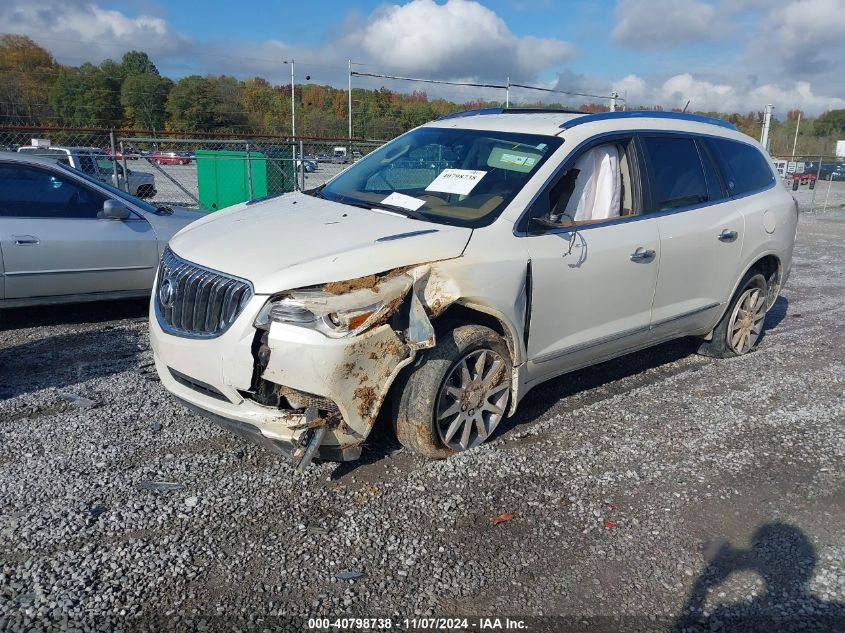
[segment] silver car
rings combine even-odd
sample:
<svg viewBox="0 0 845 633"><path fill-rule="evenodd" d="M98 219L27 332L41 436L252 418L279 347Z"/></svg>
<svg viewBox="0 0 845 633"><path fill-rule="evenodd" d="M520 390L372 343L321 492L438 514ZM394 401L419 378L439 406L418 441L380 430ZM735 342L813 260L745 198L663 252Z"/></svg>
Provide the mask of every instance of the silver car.
<svg viewBox="0 0 845 633"><path fill-rule="evenodd" d="M151 205L62 163L50 159L0 151L0 308L129 297L149 296L159 260L171 236L204 213Z"/></svg>

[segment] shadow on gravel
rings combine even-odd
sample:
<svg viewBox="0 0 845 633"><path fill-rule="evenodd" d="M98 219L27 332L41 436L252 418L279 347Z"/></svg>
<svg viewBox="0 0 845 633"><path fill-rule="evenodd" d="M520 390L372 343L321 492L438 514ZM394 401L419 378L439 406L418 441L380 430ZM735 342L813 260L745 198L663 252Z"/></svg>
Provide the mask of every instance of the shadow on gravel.
<svg viewBox="0 0 845 633"><path fill-rule="evenodd" d="M113 326L106 326L103 330L59 335L0 349L0 400L51 387L65 389L82 382L127 370L137 364L135 357L140 353L138 346L138 333L134 331L114 331Z"/></svg>
<svg viewBox="0 0 845 633"><path fill-rule="evenodd" d="M495 435L499 436L526 422L532 422L546 414L556 405L565 399L586 391L595 390L595 394L589 398L589 402L596 402L616 394L617 390L612 389L612 383L680 360L693 354L693 346L689 339L679 339L564 375L539 385L526 395L520 404L516 415L501 422ZM661 374L635 386L639 386L667 378L667 374ZM584 406L585 402L581 401L577 406Z"/></svg>
<svg viewBox="0 0 845 633"><path fill-rule="evenodd" d="M845 604L821 600L810 592L809 585L817 559L815 548L800 528L775 521L762 526L755 532L750 549L736 549L728 543L723 543L714 554L691 590L684 608L674 624L674 632L733 631L767 632L774 631L845 631ZM708 594L727 581L732 574L747 571L759 574L765 584L765 594L746 601L718 606L715 610L704 611Z"/></svg>
<svg viewBox="0 0 845 633"><path fill-rule="evenodd" d="M779 296L766 315L764 326L764 335L767 330L772 330L776 328L786 316L789 307L789 303L788 299L782 296Z"/></svg>
<svg viewBox="0 0 845 633"><path fill-rule="evenodd" d="M88 323L97 323L106 321L147 317L149 307L149 299L130 299L75 304L44 306L25 308L19 308L3 310L0 320L0 332L18 329L45 326L66 325Z"/></svg>

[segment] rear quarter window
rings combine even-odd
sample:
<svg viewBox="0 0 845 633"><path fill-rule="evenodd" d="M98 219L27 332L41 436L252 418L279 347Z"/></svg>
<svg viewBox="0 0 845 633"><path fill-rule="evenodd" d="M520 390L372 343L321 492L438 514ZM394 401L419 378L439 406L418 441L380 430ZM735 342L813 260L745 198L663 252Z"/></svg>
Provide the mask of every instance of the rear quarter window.
<svg viewBox="0 0 845 633"><path fill-rule="evenodd" d="M735 196L759 190L770 186L775 179L768 160L758 148L748 144L731 140L710 138L707 142L719 163L729 194Z"/></svg>
<svg viewBox="0 0 845 633"><path fill-rule="evenodd" d="M651 176L651 212L687 207L708 201L708 189L703 167L696 143L692 138L675 136L650 136L643 139L650 166Z"/></svg>

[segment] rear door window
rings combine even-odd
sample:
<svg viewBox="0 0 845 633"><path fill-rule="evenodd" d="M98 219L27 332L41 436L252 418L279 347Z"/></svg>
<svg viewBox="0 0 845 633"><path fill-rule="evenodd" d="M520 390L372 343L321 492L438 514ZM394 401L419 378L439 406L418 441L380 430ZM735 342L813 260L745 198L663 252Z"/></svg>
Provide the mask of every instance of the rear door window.
<svg viewBox="0 0 845 633"><path fill-rule="evenodd" d="M775 180L769 162L760 150L751 145L733 140L711 138L706 141L719 162L730 195L740 195L765 188L771 185Z"/></svg>
<svg viewBox="0 0 845 633"><path fill-rule="evenodd" d="M692 138L676 136L646 136L643 141L650 168L650 181L651 198L649 211L653 212L687 207L709 201L707 184L701 159L695 142Z"/></svg>

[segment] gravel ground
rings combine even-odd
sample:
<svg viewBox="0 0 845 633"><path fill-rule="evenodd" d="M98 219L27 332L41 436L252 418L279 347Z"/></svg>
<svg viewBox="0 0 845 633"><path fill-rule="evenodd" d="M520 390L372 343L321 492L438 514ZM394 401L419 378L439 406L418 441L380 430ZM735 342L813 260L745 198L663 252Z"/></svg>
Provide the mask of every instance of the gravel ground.
<svg viewBox="0 0 845 633"><path fill-rule="evenodd" d="M805 210L825 211L845 209L845 181L834 181L820 180L814 190L811 190L808 185L799 186L797 191L790 191L798 201L801 208Z"/></svg>
<svg viewBox="0 0 845 633"><path fill-rule="evenodd" d="M527 618L524 630L617 629L773 630L845 628L845 467L845 329L845 211L803 215L792 277L767 319L768 331L757 353L722 362L692 355L688 341L675 342L560 378L534 390L493 442L446 461L427 461L410 455L382 433L367 446L362 462L350 464L319 463L300 476L283 461L224 432L172 402L155 378L143 302L5 312L0 331L0 629L18 631L58 628L218 630L307 629L307 616L393 617L393 628L405 628L404 617L469 616L467 630L480 630L480 617ZM150 490L150 482L170 482L172 490Z"/></svg>

